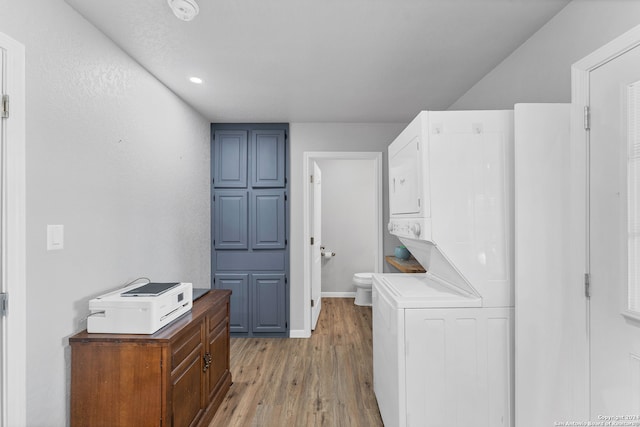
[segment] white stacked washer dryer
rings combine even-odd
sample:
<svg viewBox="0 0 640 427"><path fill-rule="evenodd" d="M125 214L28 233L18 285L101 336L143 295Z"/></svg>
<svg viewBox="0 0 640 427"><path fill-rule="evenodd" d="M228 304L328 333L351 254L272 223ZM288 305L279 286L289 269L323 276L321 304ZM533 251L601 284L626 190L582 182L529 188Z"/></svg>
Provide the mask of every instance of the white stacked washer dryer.
<svg viewBox="0 0 640 427"><path fill-rule="evenodd" d="M389 147L389 166L390 232L397 236L428 272L424 274L377 274L373 276L373 343L374 389L385 426L460 427L484 427L513 426L513 364L514 358L513 341L513 264L513 111L424 111L417 116Z"/></svg>

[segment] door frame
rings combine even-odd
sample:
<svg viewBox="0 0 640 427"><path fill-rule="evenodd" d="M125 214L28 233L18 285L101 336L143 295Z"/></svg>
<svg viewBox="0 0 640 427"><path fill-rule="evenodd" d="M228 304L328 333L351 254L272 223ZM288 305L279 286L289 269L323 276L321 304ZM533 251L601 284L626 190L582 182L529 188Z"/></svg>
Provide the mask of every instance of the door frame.
<svg viewBox="0 0 640 427"><path fill-rule="evenodd" d="M304 251L303 255L304 293L304 337L311 337L311 319L312 313L310 304L311 298L311 254L309 242L311 235L311 219L309 179L313 161L324 160L369 160L373 162L374 168L374 180L376 184L375 201L376 208L375 215L376 230L372 230L376 237L376 264L373 272L383 272L383 193L382 180L383 176L382 161L382 152L303 152L303 207Z"/></svg>
<svg viewBox="0 0 640 427"><path fill-rule="evenodd" d="M589 167L590 155L589 151L590 135L585 125L585 107L589 107L590 91L590 72L634 48L640 46L640 24L572 65L571 71L572 91L571 132L571 191L570 198L572 210L571 249L568 256L573 274L570 278L570 285L575 297L573 306L567 308L574 326L573 346L574 350L573 359L575 363L570 368L574 378L573 384L574 410L575 419L588 420L590 416L590 326L589 322L590 314L589 299L585 297L585 274L589 274L589 193L590 189L589 176L590 172Z"/></svg>
<svg viewBox="0 0 640 427"><path fill-rule="evenodd" d="M26 297L25 170L25 48L21 43L0 32L0 45L5 51L6 94L10 95L10 116L6 120L2 158L2 183L0 192L2 199L1 225L2 229L2 255L0 259L2 288L9 294L8 314L2 323L2 353L1 358L2 380L0 385L2 398L0 420L0 426L26 426Z"/></svg>
<svg viewBox="0 0 640 427"><path fill-rule="evenodd" d="M309 258L310 266L311 312L311 331L316 329L322 307L322 245L322 221L317 220L322 218L322 171L317 161L311 160L309 163L310 170L309 175L313 177L307 185L310 192L309 201L309 219L310 217L309 229L312 234L314 241L312 245L309 241L310 247L311 245ZM316 290L316 286L320 286L320 289ZM315 297L319 298L316 301Z"/></svg>

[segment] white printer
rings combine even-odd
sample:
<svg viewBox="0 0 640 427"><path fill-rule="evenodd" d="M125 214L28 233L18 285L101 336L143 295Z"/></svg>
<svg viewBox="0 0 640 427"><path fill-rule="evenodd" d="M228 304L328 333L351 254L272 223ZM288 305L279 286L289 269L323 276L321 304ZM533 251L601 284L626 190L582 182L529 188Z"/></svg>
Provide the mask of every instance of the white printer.
<svg viewBox="0 0 640 427"><path fill-rule="evenodd" d="M87 332L94 333L152 334L192 309L192 283L149 283L143 284L137 283L100 296L89 301L90 314L87 320Z"/></svg>

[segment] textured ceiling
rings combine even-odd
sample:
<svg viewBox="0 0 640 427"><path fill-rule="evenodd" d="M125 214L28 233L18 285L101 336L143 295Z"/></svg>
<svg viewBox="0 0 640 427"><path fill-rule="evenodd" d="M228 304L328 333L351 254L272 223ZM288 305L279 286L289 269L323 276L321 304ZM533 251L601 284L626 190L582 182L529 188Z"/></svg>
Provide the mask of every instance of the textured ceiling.
<svg viewBox="0 0 640 427"><path fill-rule="evenodd" d="M179 21L164 0L65 0L74 8L173 91L213 122L408 122L420 109L446 109L567 4L569 0L198 0L200 14L191 22ZM204 79L202 86L189 82L190 75Z"/></svg>

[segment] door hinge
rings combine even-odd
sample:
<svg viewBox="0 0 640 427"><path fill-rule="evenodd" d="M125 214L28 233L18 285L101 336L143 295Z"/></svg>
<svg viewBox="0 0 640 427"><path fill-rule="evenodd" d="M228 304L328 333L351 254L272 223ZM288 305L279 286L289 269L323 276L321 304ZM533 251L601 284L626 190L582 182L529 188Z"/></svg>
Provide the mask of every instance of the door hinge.
<svg viewBox="0 0 640 427"><path fill-rule="evenodd" d="M285 199L283 200L288 201L288 197L285 193L284 198Z"/></svg>
<svg viewBox="0 0 640 427"><path fill-rule="evenodd" d="M590 108L589 106L585 106L584 109L584 129L586 130L590 130Z"/></svg>
<svg viewBox="0 0 640 427"><path fill-rule="evenodd" d="M2 107L0 117L3 118L8 118L9 116L9 95L4 94L3 96L2 94Z"/></svg>
<svg viewBox="0 0 640 427"><path fill-rule="evenodd" d="M288 245L288 239L285 239L285 246Z"/></svg>
<svg viewBox="0 0 640 427"><path fill-rule="evenodd" d="M312 298L311 303L311 307L314 307L314 301Z"/></svg>
<svg viewBox="0 0 640 427"><path fill-rule="evenodd" d="M0 293L0 317L6 316L8 311L8 294L6 293Z"/></svg>
<svg viewBox="0 0 640 427"><path fill-rule="evenodd" d="M585 273L584 277L585 291L585 296L586 298L590 298L590 275L589 273Z"/></svg>
<svg viewBox="0 0 640 427"><path fill-rule="evenodd" d="M285 284L289 283L288 282L288 279L286 275L284 279Z"/></svg>
<svg viewBox="0 0 640 427"><path fill-rule="evenodd" d="M314 245L314 237L311 237L310 240L310 244L313 245Z"/></svg>
<svg viewBox="0 0 640 427"><path fill-rule="evenodd" d="M310 175L310 183L314 183L314 176L312 175Z"/></svg>

